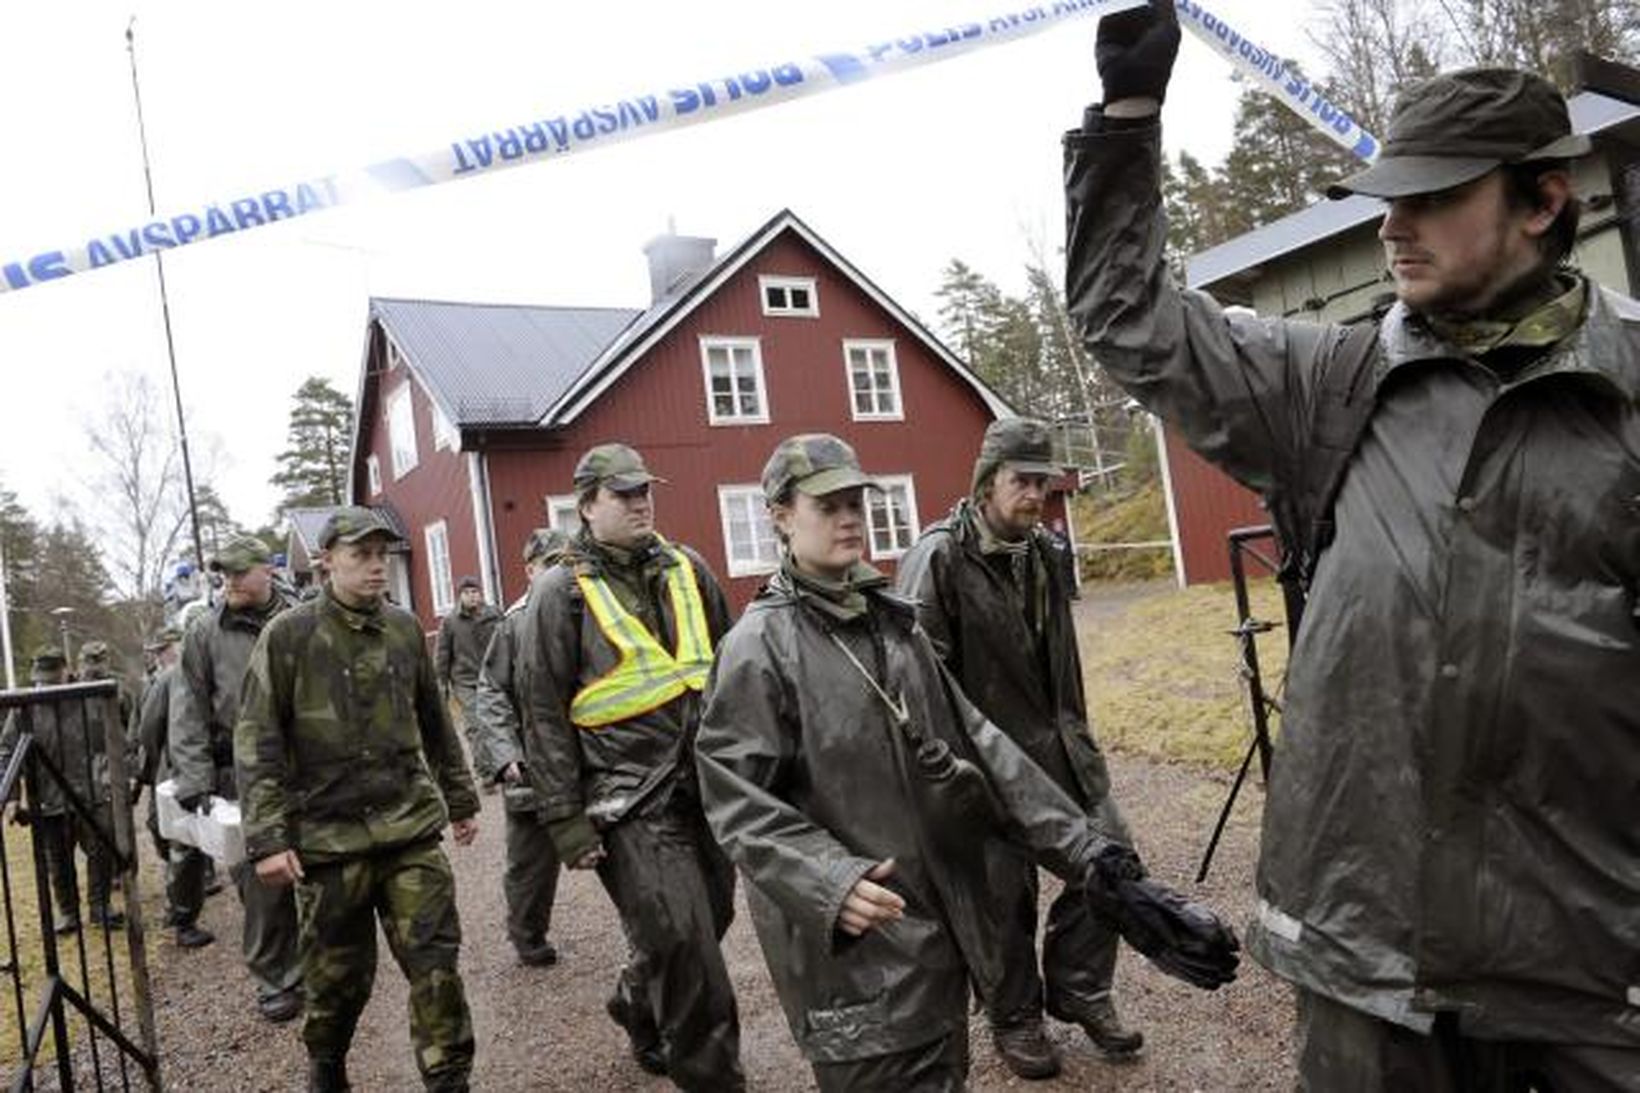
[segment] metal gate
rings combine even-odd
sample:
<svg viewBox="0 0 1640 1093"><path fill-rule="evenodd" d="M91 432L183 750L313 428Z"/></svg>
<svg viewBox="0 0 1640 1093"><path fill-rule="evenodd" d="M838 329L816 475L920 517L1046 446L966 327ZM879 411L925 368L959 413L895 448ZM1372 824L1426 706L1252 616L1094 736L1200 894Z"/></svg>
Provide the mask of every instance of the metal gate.
<svg viewBox="0 0 1640 1093"><path fill-rule="evenodd" d="M157 1044L147 966L132 819L128 746L119 715L117 682L103 681L0 692L4 731L0 738L0 801L9 802L10 822L0 823L0 896L4 949L0 954L0 1009L11 1010L14 1042L0 1047L11 1090L160 1088ZM80 927L70 932L58 909L76 917ZM100 916L81 897L103 898ZM30 844L14 862L12 853L20 839ZM77 863L82 852L87 864L82 886ZM32 865L32 880L19 874Z"/></svg>

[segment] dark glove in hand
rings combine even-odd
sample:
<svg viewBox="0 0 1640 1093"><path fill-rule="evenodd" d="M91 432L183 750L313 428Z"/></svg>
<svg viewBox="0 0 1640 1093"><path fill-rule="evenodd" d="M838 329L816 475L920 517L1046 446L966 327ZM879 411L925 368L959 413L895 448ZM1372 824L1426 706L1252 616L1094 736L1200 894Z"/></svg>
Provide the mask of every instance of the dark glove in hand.
<svg viewBox="0 0 1640 1093"><path fill-rule="evenodd" d="M178 804L187 814L193 814L207 808L209 804L209 794L200 793L178 798Z"/></svg>
<svg viewBox="0 0 1640 1093"><path fill-rule="evenodd" d="M1234 980L1239 960L1239 944L1233 932L1210 909L1189 900L1171 888L1145 878L1139 859L1128 848L1111 846L1102 850L1086 883L1087 893L1097 912L1114 923L1128 944L1151 960L1161 971L1203 989L1212 990Z"/></svg>
<svg viewBox="0 0 1640 1093"><path fill-rule="evenodd" d="M1162 101L1180 45L1181 33L1173 0L1152 0L1148 6L1103 16L1099 24L1095 48L1096 65L1104 87L1104 101L1108 103L1127 98L1146 97Z"/></svg>
<svg viewBox="0 0 1640 1093"><path fill-rule="evenodd" d="M31 813L27 806L19 804L14 809L11 815L11 821L14 825L26 827L30 825L31 821Z"/></svg>

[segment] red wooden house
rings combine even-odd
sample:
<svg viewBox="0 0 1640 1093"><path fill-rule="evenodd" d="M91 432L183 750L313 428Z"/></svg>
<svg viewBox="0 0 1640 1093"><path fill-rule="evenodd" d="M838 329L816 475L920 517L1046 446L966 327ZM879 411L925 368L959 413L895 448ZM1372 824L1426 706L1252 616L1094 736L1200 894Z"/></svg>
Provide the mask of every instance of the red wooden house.
<svg viewBox="0 0 1640 1093"><path fill-rule="evenodd" d="M387 508L406 531L406 548L395 561L394 594L431 628L452 603L458 578L477 575L492 602L507 602L525 589L519 549L533 526L571 526L577 521L570 474L581 452L616 439L636 447L667 484L656 487L657 523L664 535L700 550L739 608L776 566L776 546L757 482L775 443L793 433L827 430L854 444L866 468L891 488L870 505L870 560L890 568L926 523L942 515L968 488L973 456L986 423L1010 410L949 349L792 213L784 210L728 253L716 255L713 240L666 235L647 245L653 302L645 309L508 306L393 299L372 299L353 444L352 500Z"/></svg>

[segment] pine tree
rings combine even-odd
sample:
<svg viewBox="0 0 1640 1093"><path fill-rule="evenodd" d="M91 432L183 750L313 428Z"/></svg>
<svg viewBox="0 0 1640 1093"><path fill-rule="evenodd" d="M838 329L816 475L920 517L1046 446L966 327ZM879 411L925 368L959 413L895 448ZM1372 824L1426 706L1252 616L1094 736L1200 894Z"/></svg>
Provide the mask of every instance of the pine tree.
<svg viewBox="0 0 1640 1093"><path fill-rule="evenodd" d="M309 377L295 392L289 420L287 448L275 458L280 468L270 479L271 483L285 492L277 510L281 514L291 508L343 504L347 496L348 463L353 409L351 400L322 377Z"/></svg>

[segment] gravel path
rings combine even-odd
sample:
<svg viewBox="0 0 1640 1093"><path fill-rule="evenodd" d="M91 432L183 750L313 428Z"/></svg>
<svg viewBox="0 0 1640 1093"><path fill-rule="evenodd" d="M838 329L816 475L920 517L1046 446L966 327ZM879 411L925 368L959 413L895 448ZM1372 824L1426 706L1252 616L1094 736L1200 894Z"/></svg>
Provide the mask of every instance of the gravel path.
<svg viewBox="0 0 1640 1093"><path fill-rule="evenodd" d="M518 967L503 929L503 817L498 796L486 796L479 839L469 848L446 847L456 868L463 930L462 968L478 1041L474 1089L504 1091L666 1090L671 1085L642 1073L628 1055L624 1038L602 1009L624 946L613 912L594 875L565 873L551 935L562 957L553 969ZM1126 1020L1145 1031L1149 1043L1140 1061L1120 1066L1104 1063L1074 1027L1049 1023L1067 1061L1064 1074L1053 1082L1029 1083L1013 1078L994 1056L982 1018L973 1023L973 1090L1217 1090L1293 1088L1290 1054L1291 998L1287 988L1247 960L1240 980L1215 994L1200 993L1163 976L1134 954L1125 951L1118 971L1118 997ZM177 1090L288 1090L304 1088L305 1062L296 1024L275 1027L258 1019L238 952L239 908L231 890L210 900L203 921L220 939L201 951L178 951L167 932L151 939L158 1025L167 1084ZM1114 785L1153 873L1187 890L1229 782L1190 768L1119 755L1111 757ZM747 915L739 915L724 945L741 1010L743 1063L753 1090L804 1090L814 1088L774 997ZM419 1088L408 1041L405 982L383 946L374 997L363 1017L348 1065L357 1090L400 1091ZM1227 913L1238 927L1250 918L1261 791L1244 791L1201 897ZM1085 602L1080 609L1106 618L1121 611ZM150 863L145 888L152 909L157 869ZM1044 901L1058 889L1045 883Z"/></svg>

